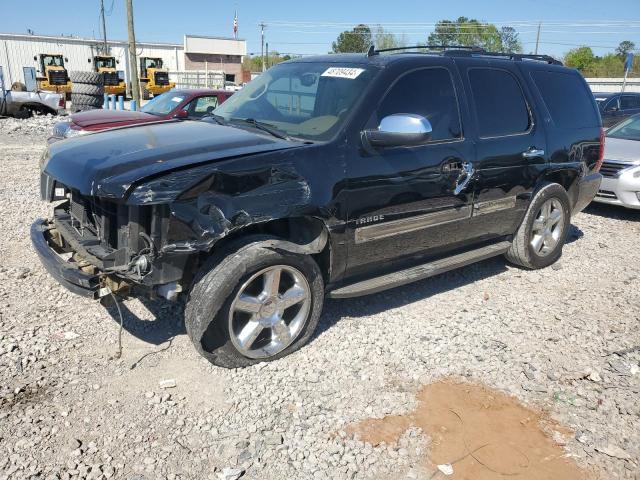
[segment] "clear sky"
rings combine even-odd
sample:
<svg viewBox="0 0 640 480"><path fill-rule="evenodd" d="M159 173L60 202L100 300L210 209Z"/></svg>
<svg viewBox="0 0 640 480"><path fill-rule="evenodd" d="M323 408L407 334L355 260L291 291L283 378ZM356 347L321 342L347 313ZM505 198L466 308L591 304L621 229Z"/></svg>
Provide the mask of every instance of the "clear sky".
<svg viewBox="0 0 640 480"><path fill-rule="evenodd" d="M514 22L526 52L534 50L538 20L542 22L539 52L560 55L577 45L593 45L596 55L611 51L623 40L632 40L640 49L640 0L482 0L432 1L425 0L369 1L329 0L274 0L269 2L257 0L173 0L133 0L137 40L145 41L182 43L184 33L215 36L232 36L234 10L238 11L239 37L247 40L249 52L260 53L260 30L258 25L262 20L267 24L266 37L271 50L296 54L326 53L339 32L358 23L379 24L396 34L404 34L408 44L425 41L434 23L441 19L453 19L462 16L504 25ZM84 37L100 37L99 0L24 0L20 2L4 0L0 15L0 33L26 33L29 28L37 34L72 35ZM108 37L114 39L126 39L125 0L104 0L107 11L112 10L106 20Z"/></svg>

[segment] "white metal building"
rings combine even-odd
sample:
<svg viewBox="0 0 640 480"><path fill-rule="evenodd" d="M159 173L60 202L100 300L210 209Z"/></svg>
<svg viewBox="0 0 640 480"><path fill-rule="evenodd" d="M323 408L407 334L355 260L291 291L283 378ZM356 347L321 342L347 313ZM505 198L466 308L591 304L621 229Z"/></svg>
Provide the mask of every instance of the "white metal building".
<svg viewBox="0 0 640 480"><path fill-rule="evenodd" d="M5 85L10 85L17 81L24 82L23 68L28 67L39 69L38 61L33 59L42 53L61 54L65 57L65 66L69 71L74 70L88 71L93 69L90 60L102 45L102 40L61 36L61 37L37 35L13 34L0 34L0 66L4 67ZM137 56L162 57L165 68L172 72L181 72L188 70L204 69L204 61L212 62L208 68L217 70L224 69L240 74L242 58L246 53L246 41L214 37L184 36L184 44L137 42ZM129 66L128 41L108 40L109 52L119 61L118 70L124 71L126 81L129 82Z"/></svg>

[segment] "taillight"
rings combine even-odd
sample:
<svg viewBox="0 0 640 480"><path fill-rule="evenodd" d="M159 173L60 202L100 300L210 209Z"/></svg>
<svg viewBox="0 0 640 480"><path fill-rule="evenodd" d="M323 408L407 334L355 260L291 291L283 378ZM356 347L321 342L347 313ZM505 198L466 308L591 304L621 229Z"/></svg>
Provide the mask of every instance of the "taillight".
<svg viewBox="0 0 640 480"><path fill-rule="evenodd" d="M599 172L599 171L601 167L604 159L605 139L605 132L604 128L601 128L599 142L599 154L597 162L594 168L594 172Z"/></svg>
<svg viewBox="0 0 640 480"><path fill-rule="evenodd" d="M58 104L59 108L65 108L66 104L66 100L64 96L61 96Z"/></svg>

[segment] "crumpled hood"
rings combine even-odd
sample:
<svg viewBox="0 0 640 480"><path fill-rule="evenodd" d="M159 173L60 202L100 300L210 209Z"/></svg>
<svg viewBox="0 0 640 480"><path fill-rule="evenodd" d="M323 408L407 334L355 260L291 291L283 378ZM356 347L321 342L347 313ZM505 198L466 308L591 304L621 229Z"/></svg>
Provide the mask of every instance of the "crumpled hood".
<svg viewBox="0 0 640 480"><path fill-rule="evenodd" d="M123 198L131 186L147 178L186 166L195 166L206 163L241 156L297 147L299 143L282 140L238 128L201 121L175 121L129 127L105 131L94 134L67 139L50 145L44 172L68 187L79 190L82 194L113 198Z"/></svg>
<svg viewBox="0 0 640 480"><path fill-rule="evenodd" d="M629 163L640 163L640 141L631 140L608 137L605 140L605 149L604 156L605 160L610 160Z"/></svg>

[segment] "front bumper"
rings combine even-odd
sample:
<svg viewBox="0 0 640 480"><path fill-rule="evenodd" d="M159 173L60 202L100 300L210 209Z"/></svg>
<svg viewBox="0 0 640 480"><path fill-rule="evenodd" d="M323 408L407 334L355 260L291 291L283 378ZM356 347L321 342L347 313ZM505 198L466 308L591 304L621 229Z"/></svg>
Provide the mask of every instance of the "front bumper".
<svg viewBox="0 0 640 480"><path fill-rule="evenodd" d="M572 212L574 214L581 212L595 197L600 187L603 178L600 173L593 173L588 175L587 175L581 179L578 184L578 192L577 199Z"/></svg>
<svg viewBox="0 0 640 480"><path fill-rule="evenodd" d="M32 244L42 263L45 268L54 279L73 293L90 298L97 298L100 285L100 275L93 273L88 273L82 270L77 262L66 260L54 249L55 244L51 237L51 231L53 227L47 220L39 219L32 224L30 234Z"/></svg>
<svg viewBox="0 0 640 480"><path fill-rule="evenodd" d="M640 168L631 168L623 171L616 177L604 177L601 185L594 200L595 202L617 205L632 209L640 209L640 199L637 194L640 193L640 176L634 177L640 172Z"/></svg>

